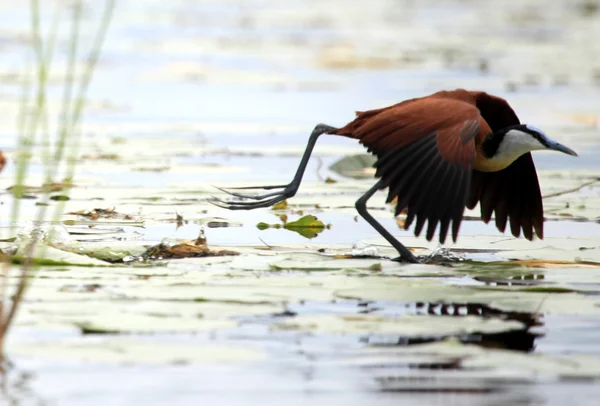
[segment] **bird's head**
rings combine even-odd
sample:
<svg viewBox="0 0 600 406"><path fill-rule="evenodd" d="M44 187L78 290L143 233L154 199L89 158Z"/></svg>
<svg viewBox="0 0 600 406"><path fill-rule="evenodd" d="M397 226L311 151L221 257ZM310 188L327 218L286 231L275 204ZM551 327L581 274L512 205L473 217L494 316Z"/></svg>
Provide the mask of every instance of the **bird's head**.
<svg viewBox="0 0 600 406"><path fill-rule="evenodd" d="M573 156L577 156L576 152L569 148L551 139L541 130L533 126L525 124L520 124L501 129L490 136L484 143L484 151L489 158L501 161L512 162L525 153L537 150L552 150L562 152Z"/></svg>
<svg viewBox="0 0 600 406"><path fill-rule="evenodd" d="M547 149L562 152L574 156L579 156L576 152L569 148L551 139L541 130L533 126L525 124L519 125L511 128L506 132L505 141L516 144L526 145L529 147L529 151Z"/></svg>

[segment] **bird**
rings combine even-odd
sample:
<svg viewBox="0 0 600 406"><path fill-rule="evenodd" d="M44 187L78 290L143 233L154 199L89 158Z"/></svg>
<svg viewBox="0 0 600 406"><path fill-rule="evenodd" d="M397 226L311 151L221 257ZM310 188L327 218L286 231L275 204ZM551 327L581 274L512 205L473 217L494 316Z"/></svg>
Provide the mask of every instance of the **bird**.
<svg viewBox="0 0 600 406"><path fill-rule="evenodd" d="M296 195L317 139L323 134L342 136L358 140L371 153L375 155L376 183L355 202L356 211L383 237L397 250L400 256L393 259L404 262L419 263L419 259L376 220L367 210L367 202L377 191L388 189L386 204L396 200L395 216L406 210L405 231L416 221L413 234L418 237L427 223L425 236L428 241L432 240L438 227L439 243L444 244L449 232L456 243L465 208L474 209L479 202L482 220L488 224L494 215L497 229L504 233L508 222L512 236L518 237L522 234L528 240L533 240L534 235L543 240L543 204L536 169L530 152L537 150L552 150L575 156L575 151L551 139L541 130L531 125L521 123L514 110L505 99L485 92L458 89L440 91L426 96L409 99L384 108L357 112L354 120L339 128L319 123L311 134L294 177L289 184L227 188L218 188L236 198L231 200L212 198L211 203L230 210L248 210L270 206ZM244 194L240 190L262 190L268 192L260 194Z"/></svg>

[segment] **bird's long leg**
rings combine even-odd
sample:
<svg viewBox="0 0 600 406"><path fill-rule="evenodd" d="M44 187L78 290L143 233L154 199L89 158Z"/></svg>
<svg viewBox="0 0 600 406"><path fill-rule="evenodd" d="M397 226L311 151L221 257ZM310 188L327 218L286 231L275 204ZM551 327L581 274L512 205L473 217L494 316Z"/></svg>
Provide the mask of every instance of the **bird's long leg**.
<svg viewBox="0 0 600 406"><path fill-rule="evenodd" d="M414 263L419 263L416 257L401 243L394 237L378 222L368 213L366 203L376 191L380 189L382 181L379 181L361 197L356 201L355 205L356 209L361 216L376 230L397 250L400 255L399 259Z"/></svg>
<svg viewBox="0 0 600 406"><path fill-rule="evenodd" d="M218 189L238 198L256 200L253 202L247 202L227 201L215 198L208 201L218 206L232 210L249 210L264 207L268 207L295 195L299 187L314 147L319 136L327 132L336 131L335 127L330 126L323 124L318 124L312 132L294 177L290 183L286 185L266 186L256 186L232 188L237 190L252 189L260 189L264 190L281 189L283 190L257 195L249 195L241 193L231 192L222 188Z"/></svg>

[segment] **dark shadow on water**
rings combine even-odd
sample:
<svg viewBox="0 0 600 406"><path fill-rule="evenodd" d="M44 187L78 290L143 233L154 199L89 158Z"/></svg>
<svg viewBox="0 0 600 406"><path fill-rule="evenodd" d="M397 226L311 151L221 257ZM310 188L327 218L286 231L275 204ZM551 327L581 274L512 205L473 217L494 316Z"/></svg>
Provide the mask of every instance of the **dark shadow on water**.
<svg viewBox="0 0 600 406"><path fill-rule="evenodd" d="M506 321L517 321L523 324L524 328L496 333L483 333L477 332L461 335L436 335L416 337L409 337L397 336L392 339L388 336L382 340L375 336L362 337L361 341L369 345L378 346L405 346L437 342L452 338L457 339L463 343L476 345L487 348L504 349L525 352L532 352L535 348L535 340L543 335L529 331L533 327L538 327L543 325L542 315L537 313L519 312L508 312L494 308L490 306L481 304L465 303L414 302L406 305L412 310L410 313L418 315L462 317L473 316L489 319L498 319ZM368 313L369 302L366 309L359 313Z"/></svg>
<svg viewBox="0 0 600 406"><path fill-rule="evenodd" d="M389 334L380 335L376 334L362 335L359 339L361 343L371 346L384 347L410 346L420 344L439 342L449 339L456 339L465 344L471 344L486 348L504 349L522 352L532 352L535 348L535 341L544 335L530 330L534 327L544 326L543 315L539 313L519 312L507 312L488 305L473 303L410 302L404 303L377 301L337 301L328 303L307 301L302 303L291 305L285 311L264 316L252 317L239 319L243 324L267 324L276 323L283 318L293 318L297 316L324 314L376 314L382 316L396 317L408 315L414 316L467 317L479 317L483 319L494 319L506 321L519 321L524 327L495 333L484 333L475 331L468 334L435 334L416 336L405 336ZM397 323L402 323L400 318Z"/></svg>

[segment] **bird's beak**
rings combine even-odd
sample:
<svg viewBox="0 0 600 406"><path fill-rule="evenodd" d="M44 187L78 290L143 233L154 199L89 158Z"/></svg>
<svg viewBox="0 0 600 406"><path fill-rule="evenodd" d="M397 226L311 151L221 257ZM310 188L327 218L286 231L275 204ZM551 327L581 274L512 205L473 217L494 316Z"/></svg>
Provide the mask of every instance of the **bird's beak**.
<svg viewBox="0 0 600 406"><path fill-rule="evenodd" d="M566 154L574 156L579 156L576 152L569 148L557 142L550 140L548 140L548 149L557 151L562 152Z"/></svg>

